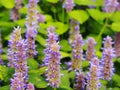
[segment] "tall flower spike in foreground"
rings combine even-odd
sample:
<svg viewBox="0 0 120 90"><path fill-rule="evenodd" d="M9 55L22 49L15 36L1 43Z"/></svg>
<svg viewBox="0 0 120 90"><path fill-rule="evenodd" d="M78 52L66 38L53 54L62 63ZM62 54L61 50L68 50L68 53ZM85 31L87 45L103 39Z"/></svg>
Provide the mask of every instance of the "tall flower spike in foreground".
<svg viewBox="0 0 120 90"><path fill-rule="evenodd" d="M80 33L79 28L80 30L79 23L79 22L74 19L71 19L70 22L70 30L69 34L70 34L69 38L69 42L71 45L72 46L73 41L74 43L75 37L75 36L79 34Z"/></svg>
<svg viewBox="0 0 120 90"><path fill-rule="evenodd" d="M74 0L66 0L64 4L63 3L63 8L65 8L67 12L67 13L71 11L75 5L74 2Z"/></svg>
<svg viewBox="0 0 120 90"><path fill-rule="evenodd" d="M60 51L60 46L59 46L57 41L55 40L57 39L55 34L53 30L55 29L50 29L54 27L49 27L48 31L49 35L48 33L47 46L46 44L47 48L45 51L46 57L44 58L47 58L48 62L47 63L48 67L47 72L47 79L49 83L49 84L52 88L56 88L59 87L60 83L60 60L61 56L60 53L59 49Z"/></svg>
<svg viewBox="0 0 120 90"><path fill-rule="evenodd" d="M103 8L105 12L110 12L110 13L114 12L117 8L119 4L117 0L104 0L104 8Z"/></svg>
<svg viewBox="0 0 120 90"><path fill-rule="evenodd" d="M99 90L100 86L99 78L101 77L99 77L100 73L99 62L98 58L94 57L90 62L90 68L88 73L87 74L87 88L86 86L87 89L85 90Z"/></svg>
<svg viewBox="0 0 120 90"><path fill-rule="evenodd" d="M104 40L106 40L102 43L104 43L104 45L102 57L101 62L101 70L103 78L102 76L102 78L106 80L110 80L113 74L114 69L113 66L113 62L112 61L115 56L115 52L113 48L112 47L112 41L111 37L107 36ZM108 42L110 43L107 43Z"/></svg>
<svg viewBox="0 0 120 90"><path fill-rule="evenodd" d="M0 65L3 64L2 58L1 54L2 56L2 42L1 31L0 32Z"/></svg>
<svg viewBox="0 0 120 90"><path fill-rule="evenodd" d="M79 34L77 35L76 35L73 45L72 58L72 68L75 70L80 70L82 66L82 62L83 56L82 54L83 52L82 48L83 44L82 36Z"/></svg>
<svg viewBox="0 0 120 90"><path fill-rule="evenodd" d="M52 53L48 51L51 49L51 45L57 41L58 40L58 36L55 32L55 27L51 26L47 29L48 33L48 39L46 40L47 44L45 45L46 47L45 51L44 49L45 55L45 57L43 61L44 64L42 65L46 65L44 66L48 65L49 57L50 55L48 54Z"/></svg>
<svg viewBox="0 0 120 90"><path fill-rule="evenodd" d="M14 55L16 52L16 45L18 42L18 41L22 39L21 36L21 28L17 27L18 28L14 28L14 31L10 37L10 40L8 42L8 48L9 46L8 53L8 61L9 59L8 65L9 67L13 67L13 63L15 59L15 55Z"/></svg>
<svg viewBox="0 0 120 90"><path fill-rule="evenodd" d="M13 63L15 70L14 78L12 79L11 79L11 90L16 90L18 89L12 89L13 88L18 88L18 85L15 84L21 84L19 85L20 87L21 88L17 90L26 90L25 89L27 86L28 78L28 74L27 73L28 71L27 62L26 58L27 60L26 53L26 49L27 51L26 46L26 42L23 40L19 40L16 46L16 53L14 54L15 58L14 62Z"/></svg>
<svg viewBox="0 0 120 90"><path fill-rule="evenodd" d="M84 78L84 74L83 73L79 73L78 72L77 76L76 80L77 78L76 83L74 87L74 90L84 90L85 82Z"/></svg>
<svg viewBox="0 0 120 90"><path fill-rule="evenodd" d="M95 58L95 51L94 46L95 48L96 43L94 39L95 38L90 37L90 39L89 37L87 41L88 45L86 53L86 59L90 61L94 56Z"/></svg>
<svg viewBox="0 0 120 90"><path fill-rule="evenodd" d="M35 43L35 38L37 34L37 29L38 25L37 27L38 22L38 18L37 13L38 13L37 8L37 4L38 0L29 0L28 9L28 11L26 20L26 24L25 24L27 29L26 32L27 47L28 48L27 53L28 58L33 57L35 57L33 56L37 54L37 51L34 49L36 48Z"/></svg>

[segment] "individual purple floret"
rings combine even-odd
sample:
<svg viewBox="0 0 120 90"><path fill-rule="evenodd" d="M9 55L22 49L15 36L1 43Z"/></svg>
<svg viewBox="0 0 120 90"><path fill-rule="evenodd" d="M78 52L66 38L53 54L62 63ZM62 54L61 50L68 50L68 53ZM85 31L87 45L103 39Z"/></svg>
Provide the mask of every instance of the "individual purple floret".
<svg viewBox="0 0 120 90"><path fill-rule="evenodd" d="M71 11L75 5L74 2L74 0L66 0L64 4L63 3L63 8L65 8L67 12L67 13Z"/></svg>
<svg viewBox="0 0 120 90"><path fill-rule="evenodd" d="M8 61L9 59L8 65L9 67L13 67L13 62L15 61L16 47L16 46L19 41L19 40L23 39L21 37L21 28L17 27L18 28L14 28L14 30L10 37L10 40L8 42L8 48L9 46L8 51Z"/></svg>
<svg viewBox="0 0 120 90"><path fill-rule="evenodd" d="M52 88L56 88L59 87L60 83L60 61L61 55L59 49L60 51L60 46L59 46L57 41L58 39L57 35L54 33L54 27L50 26L48 29L48 37L46 46L47 48L45 50L45 56L44 63L47 63L44 65L48 65L47 72L47 76L46 74L47 78L46 80L48 80L49 84Z"/></svg>
<svg viewBox="0 0 120 90"><path fill-rule="evenodd" d="M0 32L0 65L3 64L2 58L1 54L2 56L2 42L1 31Z"/></svg>
<svg viewBox="0 0 120 90"><path fill-rule="evenodd" d="M71 45L71 47L75 39L75 36L79 34L80 32L79 28L80 30L79 22L73 19L71 19L70 22L70 27L69 38L69 42Z"/></svg>
<svg viewBox="0 0 120 90"><path fill-rule="evenodd" d="M86 77L87 81L87 85L86 90L99 90L100 86L100 80L99 82L100 76L100 71L99 62L98 58L94 57L90 62L90 67L89 72L88 72Z"/></svg>
<svg viewBox="0 0 120 90"><path fill-rule="evenodd" d="M80 70L82 66L82 61L83 57L82 53L83 55L83 49L82 51L83 42L82 37L79 33L78 36L77 34L73 43L73 47L72 56L72 68L75 70Z"/></svg>
<svg viewBox="0 0 120 90"><path fill-rule="evenodd" d="M45 16L43 14L39 13L37 13L38 19L39 24L40 23L44 23L45 19Z"/></svg>
<svg viewBox="0 0 120 90"><path fill-rule="evenodd" d="M76 83L74 87L74 90L84 90L85 88L85 80L84 73L77 73Z"/></svg>
<svg viewBox="0 0 120 90"><path fill-rule="evenodd" d="M104 0L104 6L103 10L106 12L108 12L112 13L117 9L118 5L119 4L117 0Z"/></svg>
<svg viewBox="0 0 120 90"><path fill-rule="evenodd" d="M35 57L33 56L37 54L37 51L35 49L36 47L35 42L35 38L37 34L37 30L38 26L37 27L38 22L38 18L37 13L38 13L37 8L37 4L38 0L29 0L29 4L27 5L28 7L27 17L26 20L26 24L25 24L27 29L26 32L27 47L28 48L27 53L28 58L33 57Z"/></svg>
<svg viewBox="0 0 120 90"><path fill-rule="evenodd" d="M87 41L88 45L86 53L86 59L90 61L94 56L95 58L95 47L96 43L94 39L95 38L90 37L90 39L89 37Z"/></svg>
<svg viewBox="0 0 120 90"><path fill-rule="evenodd" d="M112 43L113 45L111 37L107 36L104 40L106 40L102 43L104 43L103 54L102 52L101 66L102 78L106 80L111 80L111 78L113 74L114 70L113 66L113 62L112 61L115 56L115 52L113 47L112 49Z"/></svg>

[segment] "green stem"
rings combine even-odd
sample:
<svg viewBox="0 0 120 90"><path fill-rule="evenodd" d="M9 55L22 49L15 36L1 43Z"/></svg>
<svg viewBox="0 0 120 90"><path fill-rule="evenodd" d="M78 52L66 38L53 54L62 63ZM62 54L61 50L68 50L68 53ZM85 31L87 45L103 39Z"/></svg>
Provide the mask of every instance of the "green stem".
<svg viewBox="0 0 120 90"><path fill-rule="evenodd" d="M113 14L110 14L105 21L104 25L101 30L97 38L97 43L99 41L100 37L103 33L105 29L106 25L107 27L107 23L109 19L109 17Z"/></svg>

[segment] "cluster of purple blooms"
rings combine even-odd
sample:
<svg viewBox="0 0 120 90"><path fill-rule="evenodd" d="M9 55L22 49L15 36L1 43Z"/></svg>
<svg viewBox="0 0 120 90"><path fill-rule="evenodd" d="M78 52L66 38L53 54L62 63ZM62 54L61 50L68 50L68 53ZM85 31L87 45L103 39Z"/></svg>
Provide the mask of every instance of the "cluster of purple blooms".
<svg viewBox="0 0 120 90"><path fill-rule="evenodd" d="M48 65L46 66L48 67L46 72L47 74L46 73L47 79L46 79L49 83L49 84L52 88L56 88L59 87L60 83L60 75L61 77L60 72L60 61L61 55L59 49L60 51L60 46L57 44L60 43L56 41L58 41L58 36L56 35L54 29L55 31L55 27L51 26L47 29L48 31L48 39L45 41L47 41L46 48L44 52L45 52L45 59L42 61L44 61L44 65Z"/></svg>
<svg viewBox="0 0 120 90"><path fill-rule="evenodd" d="M106 12L110 12L111 13L115 11L116 10L120 11L120 2L117 0L104 0L104 6L103 10Z"/></svg>
<svg viewBox="0 0 120 90"><path fill-rule="evenodd" d="M99 90L100 86L100 79L109 80L111 80L114 70L112 61L115 56L115 52L112 46L113 43L111 37L107 36L104 40L103 44L104 44L102 56L102 58L100 61L96 56L95 51L95 47L96 43L94 39L95 38L90 37L87 41L88 45L86 53L86 60L89 60L90 65L89 72L85 75L82 70L83 50L83 39L81 34L80 33L79 28L80 30L79 24L76 20L72 19L71 20L70 25L71 23L70 32L69 43L71 44L72 50L72 62L71 66L74 71L75 71L76 75L76 83L74 87L75 90L82 90L86 87L87 90ZM10 67L14 67L15 69L14 77L11 80L11 85L10 90L35 90L34 86L33 84L28 82L28 73L27 58L32 58L37 54L35 42L35 38L37 34L37 30L38 26L37 27L38 22L44 22L45 17L37 11L37 6L38 0L29 0L27 18L26 17L26 22L25 24L27 29L26 32L26 36L25 34L26 40L22 39L21 33L21 29L19 27L15 28L15 29L12 34L9 41L8 58L9 61L8 66ZM43 61L43 66L47 66L46 74L48 83L52 88L58 88L60 85L61 74L60 73L60 58L61 60L60 48L58 40L58 36L55 32L55 27L51 26L47 29L48 33L48 39L46 40L47 44L46 45L45 44L46 48L44 51L45 55L45 57ZM115 0L105 0L105 5L104 10L107 12L114 12L119 5L119 3ZM75 6L74 1L75 0L66 0L63 6L66 10L68 12L70 12L73 8ZM16 0L16 4L15 9L17 10L21 8L21 4L23 2L20 0ZM0 37L0 50L2 50L1 39ZM3 63L0 56L0 64L2 64ZM13 16L17 18L17 15ZM0 51L0 55L1 55L2 51Z"/></svg>

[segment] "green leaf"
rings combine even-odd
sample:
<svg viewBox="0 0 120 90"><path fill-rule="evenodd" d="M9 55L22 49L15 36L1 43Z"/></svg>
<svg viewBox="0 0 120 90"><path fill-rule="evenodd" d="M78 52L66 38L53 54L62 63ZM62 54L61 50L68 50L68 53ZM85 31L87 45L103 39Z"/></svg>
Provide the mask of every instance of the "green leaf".
<svg viewBox="0 0 120 90"><path fill-rule="evenodd" d="M60 52L62 56L62 58L69 57L70 57L70 54L62 51L60 51Z"/></svg>
<svg viewBox="0 0 120 90"><path fill-rule="evenodd" d="M67 14L71 17L69 18L73 18L79 21L80 24L82 24L86 21L88 20L89 16L86 11L82 10L74 10L70 12Z"/></svg>
<svg viewBox="0 0 120 90"><path fill-rule="evenodd" d="M114 12L110 18L111 20L116 22L120 22L120 12L118 11L115 12L115 14Z"/></svg>
<svg viewBox="0 0 120 90"><path fill-rule="evenodd" d="M103 12L102 12L98 9L90 9L86 10L88 11L91 17L97 21L102 21L106 18L107 14Z"/></svg>
<svg viewBox="0 0 120 90"><path fill-rule="evenodd" d="M26 14L28 9L27 8L25 5L24 7L20 8L19 12L23 14Z"/></svg>
<svg viewBox="0 0 120 90"><path fill-rule="evenodd" d="M10 90L10 86L9 85L5 85L7 86L0 87L0 90Z"/></svg>
<svg viewBox="0 0 120 90"><path fill-rule="evenodd" d="M116 32L120 32L120 22L113 22L111 26L110 26L112 30Z"/></svg>
<svg viewBox="0 0 120 90"><path fill-rule="evenodd" d="M71 51L71 47L69 43L68 44L68 40L61 40L60 42L61 50L66 51ZM67 47L67 48L66 49L66 47Z"/></svg>
<svg viewBox="0 0 120 90"><path fill-rule="evenodd" d="M61 70L61 74L62 72L63 76L61 76L61 81L60 88L65 87L70 87L69 75L67 70Z"/></svg>
<svg viewBox="0 0 120 90"><path fill-rule="evenodd" d="M13 8L15 4L14 0L0 0L0 2L5 8L12 9Z"/></svg>
<svg viewBox="0 0 120 90"><path fill-rule="evenodd" d="M44 78L37 74L30 74L29 77L29 82L33 83L37 88L46 88L48 86L47 83Z"/></svg>
<svg viewBox="0 0 120 90"><path fill-rule="evenodd" d="M37 35L35 39L36 39L37 42L44 46L46 43L45 39L41 36L39 35Z"/></svg>
<svg viewBox="0 0 120 90"><path fill-rule="evenodd" d="M29 69L37 69L39 65L37 61L33 59L28 59L27 61L28 63Z"/></svg>
<svg viewBox="0 0 120 90"><path fill-rule="evenodd" d="M115 81L116 86L119 86L120 88L120 82L119 84L120 80L120 76L116 74L114 74L112 78L113 80L114 81Z"/></svg>
<svg viewBox="0 0 120 90"><path fill-rule="evenodd" d="M60 0L45 0L51 3L56 3Z"/></svg>
<svg viewBox="0 0 120 90"><path fill-rule="evenodd" d="M75 0L75 3L79 5L83 5L94 6L102 6L103 4L103 0L95 0L97 1L89 0Z"/></svg>
<svg viewBox="0 0 120 90"><path fill-rule="evenodd" d="M48 22L47 25L48 27L52 25L53 27L54 25L56 29L55 32L59 35L60 35L66 32L68 29L69 28L68 25L61 22Z"/></svg>

